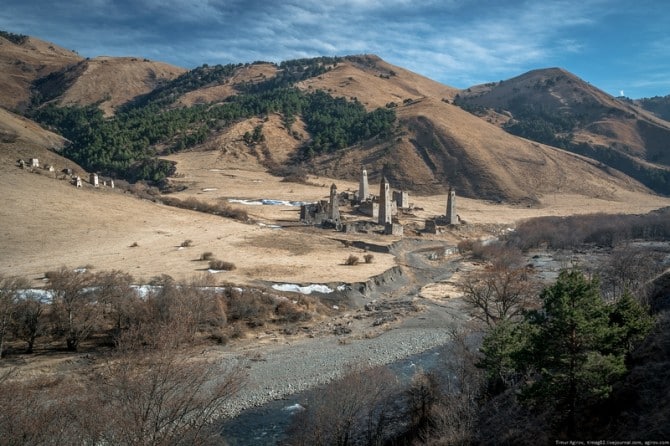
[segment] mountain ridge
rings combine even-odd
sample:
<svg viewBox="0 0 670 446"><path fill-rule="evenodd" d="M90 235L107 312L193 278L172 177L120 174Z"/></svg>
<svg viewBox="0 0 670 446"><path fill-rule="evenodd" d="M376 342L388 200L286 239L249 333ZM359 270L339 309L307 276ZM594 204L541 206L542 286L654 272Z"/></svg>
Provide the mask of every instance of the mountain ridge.
<svg viewBox="0 0 670 446"><path fill-rule="evenodd" d="M255 120L256 124L242 127L225 122L195 121L177 132L187 139L188 150L218 150L241 154L279 172L297 168L338 178L354 179L362 167L367 167L372 175L387 174L398 187L422 193L441 192L455 186L465 196L495 200L535 203L545 194L564 191L607 197L610 183L641 191L644 187L616 171L603 160L591 161L582 153L576 156L558 148L520 138L500 129L512 119L502 107L509 100L504 94L478 119L460 107L471 105L482 107L481 99L517 81L534 82L524 89L550 91L545 103L554 107L569 107L579 99L598 106L586 111L610 106L619 115L633 114L652 131L661 130L655 140L663 140L666 122L655 117L650 118L630 104L624 104L560 68L533 70L514 79L460 90L439 83L386 62L374 54L289 61L280 65L260 62L184 70L164 64L133 58L100 57L86 60L66 52L59 70L53 69L41 78L34 77L31 86L48 84L44 79L51 78L55 84L45 89L54 96L44 103L60 106L71 104L96 107L102 110L106 120L115 119L116 111L141 97L178 81L183 85L168 96L156 113L167 113L171 110L208 110L215 106L228 104L259 88L295 88L308 95L316 91L326 92L333 97L360 103L368 112L385 109L394 112L397 120L391 135L383 137L372 135L370 139L346 148L301 159L300 148L315 141L302 116L282 111L272 130L267 116L259 121L251 116L237 121ZM554 86L560 82L574 85L575 92L556 98ZM144 147L155 156L160 156L168 147L158 139ZM250 140L252 131L223 136L237 128L258 129L258 140ZM646 164L659 170L656 160L635 160L634 166ZM610 123L600 120L592 124L612 127ZM208 73L222 73L208 82ZM276 142L272 140L283 131L287 134ZM607 131L582 133L603 136ZM666 154L660 144L654 153ZM165 70L161 78L155 71L160 67ZM72 77L57 79L69 70ZM0 61L4 50L11 42L0 48ZM23 94L30 98L30 89Z"/></svg>

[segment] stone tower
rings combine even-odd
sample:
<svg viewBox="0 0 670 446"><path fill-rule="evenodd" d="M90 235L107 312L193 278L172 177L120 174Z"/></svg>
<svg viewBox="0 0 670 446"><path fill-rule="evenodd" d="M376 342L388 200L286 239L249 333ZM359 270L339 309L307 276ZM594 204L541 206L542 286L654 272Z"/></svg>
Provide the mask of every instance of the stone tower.
<svg viewBox="0 0 670 446"><path fill-rule="evenodd" d="M334 221L339 222L340 217L339 210L339 202L337 194L337 186L333 183L330 189L330 197L328 214L328 218Z"/></svg>
<svg viewBox="0 0 670 446"><path fill-rule="evenodd" d="M386 225L388 223L392 223L392 205L390 196L390 192L389 183L385 176L383 176L380 184L379 203L379 209L378 224L382 225Z"/></svg>
<svg viewBox="0 0 670 446"><path fill-rule="evenodd" d="M449 193L447 201L446 214L446 219L448 224L453 225L458 224L458 218L456 213L455 196L455 191L451 186L449 189Z"/></svg>
<svg viewBox="0 0 670 446"><path fill-rule="evenodd" d="M363 169L360 181L358 198L360 202L363 202L368 198L369 194L369 190L367 172L365 169Z"/></svg>

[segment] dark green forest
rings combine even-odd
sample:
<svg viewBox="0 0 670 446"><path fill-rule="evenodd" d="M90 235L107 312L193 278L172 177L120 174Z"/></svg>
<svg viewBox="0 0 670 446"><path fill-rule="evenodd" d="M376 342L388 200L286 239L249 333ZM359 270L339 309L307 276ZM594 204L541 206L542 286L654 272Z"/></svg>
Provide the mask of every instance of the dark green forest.
<svg viewBox="0 0 670 446"><path fill-rule="evenodd" d="M375 137L389 137L396 120L395 111L386 108L367 112L359 101L333 97L323 91L303 92L290 85L297 81L323 73L329 65L338 63L334 57L284 62L279 65L279 73L276 77L253 84L235 85L240 93L221 103L176 108L172 105L181 94L206 86L225 83L242 64L210 67L205 65L190 71L125 106L113 118L105 118L97 105L61 107L50 104L29 112L32 118L60 133L71 142L61 153L88 170L134 182L144 180L159 183L174 172L174 164L155 157L190 148L202 143L212 134L240 120L276 113L282 114L288 130L299 115L304 121L311 137L304 145L296 161L303 161L323 153L332 152Z"/></svg>

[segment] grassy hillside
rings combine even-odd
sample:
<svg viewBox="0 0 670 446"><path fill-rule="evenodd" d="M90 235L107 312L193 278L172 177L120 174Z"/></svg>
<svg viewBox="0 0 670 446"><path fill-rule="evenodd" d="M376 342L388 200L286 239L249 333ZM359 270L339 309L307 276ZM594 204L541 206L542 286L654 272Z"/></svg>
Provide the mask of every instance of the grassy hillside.
<svg viewBox="0 0 670 446"><path fill-rule="evenodd" d="M670 124L631 103L614 98L559 67L532 71L509 80L472 87L459 93L456 103L465 109L489 120L495 119L501 127L512 134L565 149L596 159L637 179L655 191L666 194L670 193L670 152L668 145L670 138Z"/></svg>

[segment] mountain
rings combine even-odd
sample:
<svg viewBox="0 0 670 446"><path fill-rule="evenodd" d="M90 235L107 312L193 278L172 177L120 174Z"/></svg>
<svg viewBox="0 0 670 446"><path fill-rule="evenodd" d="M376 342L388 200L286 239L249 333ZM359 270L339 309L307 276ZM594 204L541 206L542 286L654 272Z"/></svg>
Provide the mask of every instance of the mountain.
<svg viewBox="0 0 670 446"><path fill-rule="evenodd" d="M82 60L76 52L64 49L52 43L43 41L29 36L0 32L0 107L10 110L26 111L31 102L31 86L34 81Z"/></svg>
<svg viewBox="0 0 670 446"><path fill-rule="evenodd" d="M635 178L658 192L666 194L670 192L670 123L631 102L614 98L559 67L532 71L505 81L475 86L459 92L455 103L518 136L564 148L571 151L594 158Z"/></svg>
<svg viewBox="0 0 670 446"><path fill-rule="evenodd" d="M33 95L36 101L42 104L53 100L60 106L97 104L106 116L112 116L118 107L141 95L151 92L162 84L179 76L188 70L163 63L131 57L97 57L76 62L35 81Z"/></svg>
<svg viewBox="0 0 670 446"><path fill-rule="evenodd" d="M442 193L451 185L463 196L521 203L537 203L544 194L566 193L608 198L617 187L641 192L645 187L603 162L516 136L502 130L500 122L509 123L512 112L490 113L485 120L463 110L489 97L498 97L500 111L507 102L531 100L506 84L482 86L463 92L390 64L373 55L302 59L277 64L262 62L197 67L187 71L170 65L132 58L101 57L87 60L29 37L25 42L2 41L0 61L20 56L35 65L49 50L61 55L52 64L19 84L27 116L69 139L60 152L88 170L133 180L146 179L166 187L175 171L174 163L160 158L175 151L217 150L232 161L244 158L283 176L303 172L355 180L363 167L368 169L372 181L386 174L393 187L426 194ZM635 136L622 131L580 133L580 138L598 134L601 142L629 147L631 160L655 166L651 159L664 156L661 143L648 145L656 131L662 140L667 123L629 104L623 104L592 87L586 89L569 73L556 69L536 90L564 83L580 91L546 103L546 108L586 101L587 89L591 106L584 106L593 127L619 128L599 114L602 107L610 107L612 116L640 121L639 128L648 127L647 140L634 146Z"/></svg>

